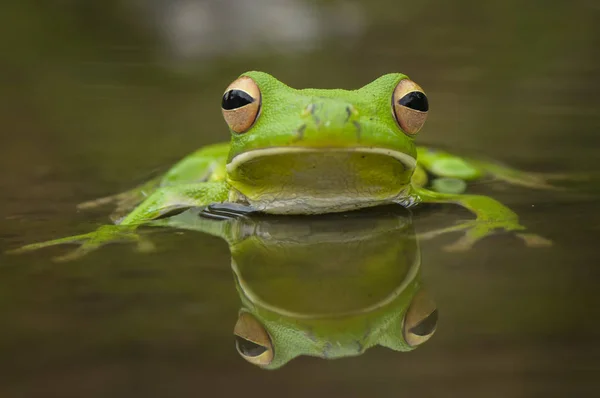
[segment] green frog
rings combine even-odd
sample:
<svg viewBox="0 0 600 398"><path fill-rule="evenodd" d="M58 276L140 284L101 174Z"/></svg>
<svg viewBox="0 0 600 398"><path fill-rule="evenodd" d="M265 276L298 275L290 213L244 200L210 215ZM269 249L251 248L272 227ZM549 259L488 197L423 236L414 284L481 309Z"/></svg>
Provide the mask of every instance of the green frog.
<svg viewBox="0 0 600 398"><path fill-rule="evenodd" d="M232 203L265 213L284 215L303 215L342 212L395 203L408 208L424 203L450 203L460 205L472 212L476 218L427 234L431 236L453 231L461 231L463 236L445 249L464 250L496 230L511 231L528 245L543 246L551 242L526 232L515 213L491 197L465 194L466 183L489 176L514 184L544 188L549 186L544 176L520 171L491 162L457 156L445 151L416 146L415 141L426 120L429 109L428 97L420 86L402 73L387 74L356 90L330 89L293 89L267 73L252 71L243 74L226 88L221 103L221 111L231 133L231 142L204 147L187 156L162 175L129 191L81 204L82 209L116 202L116 209L112 216L115 225L107 225L89 233L25 246L15 251L21 252L64 243L80 244L75 251L59 258L65 260L76 258L109 242L120 241L136 242L141 249L150 247L135 229L153 220L172 216L192 207L202 207L217 203Z"/></svg>
<svg viewBox="0 0 600 398"><path fill-rule="evenodd" d="M420 346L433 336L437 328L438 308L421 279L421 258L418 241L415 236L410 212L399 206L381 206L357 212L285 217L261 214L240 214L230 204L209 206L204 212L194 209L152 224L173 228L199 231L220 237L228 242L235 283L242 304L234 328L235 345L239 355L252 364L264 369L277 369L294 358L305 355L329 359L361 355L371 348L378 345L397 351L410 351Z"/></svg>

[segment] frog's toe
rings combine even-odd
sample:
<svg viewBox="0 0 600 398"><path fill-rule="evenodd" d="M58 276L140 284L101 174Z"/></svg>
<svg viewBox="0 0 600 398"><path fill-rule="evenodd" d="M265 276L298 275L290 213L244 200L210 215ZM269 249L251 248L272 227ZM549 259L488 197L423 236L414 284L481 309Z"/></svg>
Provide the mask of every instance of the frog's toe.
<svg viewBox="0 0 600 398"><path fill-rule="evenodd" d="M102 245L99 244L86 242L77 248L66 253L62 255L53 257L51 261L58 262L64 262L73 261L79 259L83 257L89 253L97 249Z"/></svg>
<svg viewBox="0 0 600 398"><path fill-rule="evenodd" d="M93 232L83 235L85 238L79 247L64 255L53 258L54 261L61 262L71 261L79 259L93 251L94 251L105 245L113 243L135 243L138 251L143 252L150 252L155 249L153 244L147 239L141 237L133 228L113 225L106 225Z"/></svg>
<svg viewBox="0 0 600 398"><path fill-rule="evenodd" d="M71 244L80 245L75 249L63 255L52 258L54 261L61 262L76 260L101 247L107 244L117 242L133 242L138 244L138 250L145 252L152 251L154 247L152 243L145 239L140 238L134 227L129 227L113 225L99 227L96 231L80 235L38 243L30 244L6 253L17 254L29 252L47 247L65 244Z"/></svg>
<svg viewBox="0 0 600 398"><path fill-rule="evenodd" d="M454 242L443 247L443 250L449 252L463 252L471 249L479 241L491 235L501 232L505 232L512 233L523 241L529 247L541 248L542 247L548 247L552 245L552 241L535 234L516 232L526 228L517 224L501 222L493 222L477 221L475 220L461 223L457 225L422 233L417 236L418 240L425 239L430 239L446 233L455 232L463 232L462 236Z"/></svg>
<svg viewBox="0 0 600 398"><path fill-rule="evenodd" d="M51 240L49 241L36 243L25 245L19 248L10 250L5 253L9 254L20 254L29 252L37 250L48 247L65 244L80 244L85 242L89 234L83 234L70 237Z"/></svg>
<svg viewBox="0 0 600 398"><path fill-rule="evenodd" d="M460 224L456 227L464 230L463 236L451 244L444 246L442 250L449 252L461 252L469 250L480 240L494 233L495 227L487 223L483 223L475 221Z"/></svg>
<svg viewBox="0 0 600 398"><path fill-rule="evenodd" d="M533 173L529 172L527 173L521 173L516 176L504 177L503 179L510 183L530 188L546 190L564 191L568 188L552 184L556 181L572 180L573 176L565 174Z"/></svg>
<svg viewBox="0 0 600 398"><path fill-rule="evenodd" d="M470 250L473 246L475 244L476 240L469 238L466 234L460 238L453 243L443 247L443 250L447 252L462 252Z"/></svg>
<svg viewBox="0 0 600 398"><path fill-rule="evenodd" d="M525 229L523 226L507 225L492 223L486 223L468 227L463 236L453 243L444 247L444 250L450 252L457 252L466 251L470 249L479 241L491 235L503 232L513 234L524 242L527 247L538 248L548 247L552 245L552 241L536 234L517 232L516 231Z"/></svg>
<svg viewBox="0 0 600 398"><path fill-rule="evenodd" d="M141 253L151 253L156 251L156 247L154 243L149 239L142 236L139 236L139 238L137 242L136 250Z"/></svg>
<svg viewBox="0 0 600 398"><path fill-rule="evenodd" d="M111 203L117 200L117 195L111 195L113 196L102 197L87 201L77 204L77 209L81 210L94 209Z"/></svg>
<svg viewBox="0 0 600 398"><path fill-rule="evenodd" d="M426 240L431 239L444 234L452 232L461 231L467 229L471 226L471 222L467 223L461 223L453 226L447 227L442 228L430 231L417 234L417 240Z"/></svg>
<svg viewBox="0 0 600 398"><path fill-rule="evenodd" d="M79 258L100 246L99 244L91 242L95 233L89 233L80 235L43 242L26 245L16 249L8 251L7 254L21 254L57 245L70 244L80 245L78 248L64 255L54 257L52 260L57 262L61 262L73 260Z"/></svg>
<svg viewBox="0 0 600 398"><path fill-rule="evenodd" d="M541 180L548 181L562 181L566 180L581 181L590 180L593 176L588 173L529 173Z"/></svg>
<svg viewBox="0 0 600 398"><path fill-rule="evenodd" d="M545 247L549 247L553 245L552 241L539 235L526 233L518 233L514 234L519 238L529 247L541 248Z"/></svg>

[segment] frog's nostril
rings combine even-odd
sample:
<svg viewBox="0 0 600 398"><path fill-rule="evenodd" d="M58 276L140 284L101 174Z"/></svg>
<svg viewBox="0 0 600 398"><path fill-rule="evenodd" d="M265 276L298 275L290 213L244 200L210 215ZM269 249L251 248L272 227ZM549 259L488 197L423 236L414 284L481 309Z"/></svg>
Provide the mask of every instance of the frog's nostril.
<svg viewBox="0 0 600 398"><path fill-rule="evenodd" d="M315 110L315 104L313 103L309 103L304 110L303 115L305 115L305 116L310 114L314 114Z"/></svg>
<svg viewBox="0 0 600 398"><path fill-rule="evenodd" d="M348 105L345 109L347 116L345 122L348 122L352 116L357 114L358 113L356 109L352 105Z"/></svg>

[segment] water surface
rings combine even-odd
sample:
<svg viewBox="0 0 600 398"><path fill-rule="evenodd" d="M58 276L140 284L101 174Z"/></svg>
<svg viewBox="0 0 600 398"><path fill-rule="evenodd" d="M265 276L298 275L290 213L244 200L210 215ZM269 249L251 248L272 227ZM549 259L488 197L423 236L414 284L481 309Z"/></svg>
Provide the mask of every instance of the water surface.
<svg viewBox="0 0 600 398"><path fill-rule="evenodd" d="M494 158L527 170L590 174L598 171L600 86L598 82L600 9L594 1L471 2L319 1L243 1L101 2L42 2L14 0L0 5L4 33L0 42L0 138L0 251L28 243L89 231L106 222L110 208L86 212L75 211L76 203L123 190L152 176L199 146L229 139L218 108L221 92L241 71L263 69L294 87L358 87L389 71L404 72L426 89L432 109L419 141ZM456 235L420 243L422 279L437 302L440 320L434 337L416 350L405 354L377 346L360 356L332 361L301 356L275 371L260 370L237 356L232 333L241 303L235 285L228 245L222 239L193 231L160 231L150 234L159 251L152 254L135 253L128 245L112 245L70 264L50 262L65 248L53 248L22 256L0 255L0 397L183 397L210 394L217 396L392 396L533 397L596 396L599 392L598 237L600 233L600 179L568 181L568 191L536 191L487 182L472 189L493 196L513 208L532 231L555 241L553 248L531 250L509 235L490 237L466 253L446 253L441 248ZM452 206L424 208L411 216L417 233L447 225L470 215Z"/></svg>

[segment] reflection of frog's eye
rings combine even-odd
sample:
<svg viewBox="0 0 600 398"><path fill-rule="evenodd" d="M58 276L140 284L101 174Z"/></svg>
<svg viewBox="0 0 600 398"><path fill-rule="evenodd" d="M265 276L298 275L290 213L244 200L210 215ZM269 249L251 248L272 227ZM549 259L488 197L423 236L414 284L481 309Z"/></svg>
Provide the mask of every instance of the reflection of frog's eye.
<svg viewBox="0 0 600 398"><path fill-rule="evenodd" d="M261 96L260 91L256 83L250 78L246 76L242 76L228 86L222 98L222 110L223 116L230 129L237 133L244 133L252 126L257 119L260 111Z"/></svg>
<svg viewBox="0 0 600 398"><path fill-rule="evenodd" d="M403 79L396 87L393 94L393 112L396 120L404 132L410 135L416 135L424 124L427 117L429 107L427 98L420 86L408 79Z"/></svg>
<svg viewBox="0 0 600 398"><path fill-rule="evenodd" d="M434 301L427 295L426 291L422 289L415 295L405 316L403 328L403 334L406 341L411 347L415 347L427 341L434 333L436 329L438 317L438 313Z"/></svg>
<svg viewBox="0 0 600 398"><path fill-rule="evenodd" d="M274 355L273 348L270 337L265 329L254 316L246 312L241 312L238 317L238 320L234 328L234 332L236 343L236 348L239 354L250 363L260 366L265 366L271 363Z"/></svg>

